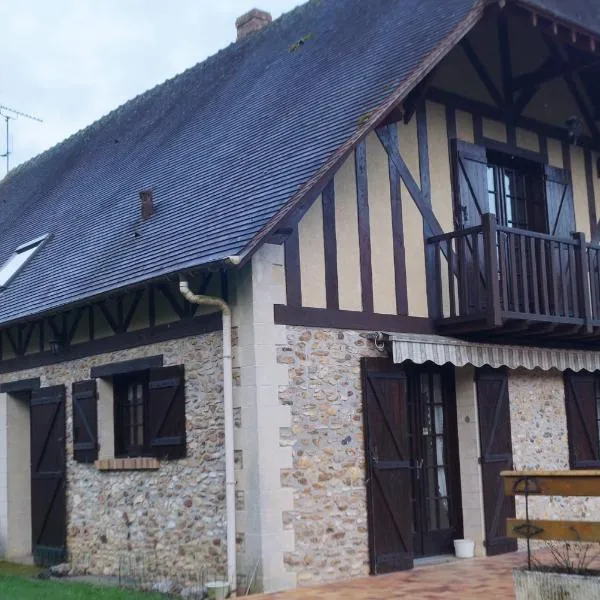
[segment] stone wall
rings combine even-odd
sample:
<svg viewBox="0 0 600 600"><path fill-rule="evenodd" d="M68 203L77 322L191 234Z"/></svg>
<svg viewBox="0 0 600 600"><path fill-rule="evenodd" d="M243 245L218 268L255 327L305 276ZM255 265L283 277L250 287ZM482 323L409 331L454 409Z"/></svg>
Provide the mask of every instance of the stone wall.
<svg viewBox="0 0 600 600"><path fill-rule="evenodd" d="M569 455L564 392L563 375L557 371L540 371L515 370L509 372L509 390L511 414L511 426L514 469L519 470L556 470L569 469ZM530 499L531 514L532 518L549 519L600 520L600 498L556 497L540 497ZM525 518L524 498L517 497L517 517Z"/></svg>
<svg viewBox="0 0 600 600"><path fill-rule="evenodd" d="M166 573L185 575L189 571L197 572L204 566L211 574L226 573L223 419L222 398L221 332L218 332L135 348L0 376L0 382L40 377L42 386L65 384L67 393L66 410L68 549L74 563L87 565L93 573L117 573L119 557L132 553L149 562L156 561ZM163 354L165 365L185 364L187 458L173 461L162 461L158 471L99 472L94 465L76 463L72 458L72 420L71 383L89 378L92 366L142 357Z"/></svg>
<svg viewBox="0 0 600 600"><path fill-rule="evenodd" d="M303 586L325 581L362 576L369 574L367 519L360 358L382 356L360 332L287 327L287 345L278 345L278 363L288 365L290 384L280 389L280 403L291 406L292 426L281 430L281 444L293 448L293 468L281 470L282 485L294 489L294 509L284 514L285 525L295 532L295 550L285 554L286 567L297 574L297 585Z"/></svg>

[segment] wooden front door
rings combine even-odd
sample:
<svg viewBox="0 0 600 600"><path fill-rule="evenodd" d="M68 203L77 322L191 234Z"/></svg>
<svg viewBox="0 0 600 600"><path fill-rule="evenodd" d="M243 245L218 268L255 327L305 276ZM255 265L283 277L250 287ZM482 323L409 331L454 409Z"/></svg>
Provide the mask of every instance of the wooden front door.
<svg viewBox="0 0 600 600"><path fill-rule="evenodd" d="M453 540L462 537L462 518L458 453L458 443L453 369L432 366L414 366L408 370L410 383L409 400L410 438L413 469L412 474L413 495L412 499L413 527L413 544L415 557L422 557L453 553Z"/></svg>
<svg viewBox="0 0 600 600"><path fill-rule="evenodd" d="M63 562L66 556L66 472L65 449L65 386L53 386L32 391L30 407L31 437L31 492L32 524L32 543L33 553L36 564L47 565Z"/></svg>
<svg viewBox="0 0 600 600"><path fill-rule="evenodd" d="M505 369L482 368L477 370L476 381L480 440L481 466L484 508L485 542L487 554L494 555L517 550L517 540L506 537L506 518L515 517L515 506L514 497L505 496L501 471L513 469L508 383L508 375Z"/></svg>
<svg viewBox="0 0 600 600"><path fill-rule="evenodd" d="M459 477L454 399L449 371L444 369L394 365L389 359L362 359L369 533L371 573L376 574L412 568L414 557L452 552L452 539L462 536Z"/></svg>

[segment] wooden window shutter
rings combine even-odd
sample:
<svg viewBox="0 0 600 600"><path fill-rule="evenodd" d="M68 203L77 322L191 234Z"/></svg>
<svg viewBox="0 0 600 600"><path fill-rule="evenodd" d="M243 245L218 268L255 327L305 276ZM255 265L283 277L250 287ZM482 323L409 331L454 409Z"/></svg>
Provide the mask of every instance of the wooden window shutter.
<svg viewBox="0 0 600 600"><path fill-rule="evenodd" d="M73 457L75 461L85 463L93 463L98 457L97 395L97 388L95 379L73 383L72 387L73 429Z"/></svg>
<svg viewBox="0 0 600 600"><path fill-rule="evenodd" d="M517 550L517 540L508 538L505 527L506 519L515 517L515 502L513 497L504 495L502 470L513 470L513 460L510 413L510 401L508 385L508 373L506 369L495 369L485 367L476 369L476 379L482 487L484 510L485 544L488 556Z"/></svg>
<svg viewBox="0 0 600 600"><path fill-rule="evenodd" d="M569 171L549 166L545 166L545 181L546 197L548 220L548 231L550 235L562 238L571 238L576 229L573 195L570 172Z"/></svg>
<svg viewBox="0 0 600 600"><path fill-rule="evenodd" d="M171 459L184 457L186 453L185 408L185 390L184 367L180 365L154 369L150 370L148 398L148 421L149 443L151 453L158 458L167 458Z"/></svg>
<svg viewBox="0 0 600 600"><path fill-rule="evenodd" d="M600 468L600 454L597 417L596 394L597 377L593 374L586 372L575 373L568 370L565 374L565 397L570 458L571 468L575 469Z"/></svg>
<svg viewBox="0 0 600 600"><path fill-rule="evenodd" d="M455 211L457 228L466 228L480 225L482 221L482 215L489 212L487 172L487 159L486 148L458 140L454 140L453 144L455 192Z"/></svg>

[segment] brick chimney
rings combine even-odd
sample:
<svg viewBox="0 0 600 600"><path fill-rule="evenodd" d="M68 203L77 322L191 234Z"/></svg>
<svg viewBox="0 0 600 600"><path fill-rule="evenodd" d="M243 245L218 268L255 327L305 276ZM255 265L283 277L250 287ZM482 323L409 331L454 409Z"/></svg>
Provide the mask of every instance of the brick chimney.
<svg viewBox="0 0 600 600"><path fill-rule="evenodd" d="M155 208L153 198L153 194L151 190L142 190L139 194L140 199L141 211L141 216L143 221L147 220L155 213Z"/></svg>
<svg viewBox="0 0 600 600"><path fill-rule="evenodd" d="M261 29L272 22L272 17L270 13L254 8L237 19L235 23L237 30L237 40L240 40Z"/></svg>

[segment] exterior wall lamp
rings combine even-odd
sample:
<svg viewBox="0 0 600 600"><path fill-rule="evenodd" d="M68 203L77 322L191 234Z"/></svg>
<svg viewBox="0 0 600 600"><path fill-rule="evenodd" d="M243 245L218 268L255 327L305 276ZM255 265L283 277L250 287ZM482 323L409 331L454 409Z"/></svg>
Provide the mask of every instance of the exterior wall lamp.
<svg viewBox="0 0 600 600"><path fill-rule="evenodd" d="M55 355L61 354L60 353L64 345L64 341L60 338L54 337L49 340L49 345L51 353Z"/></svg>

